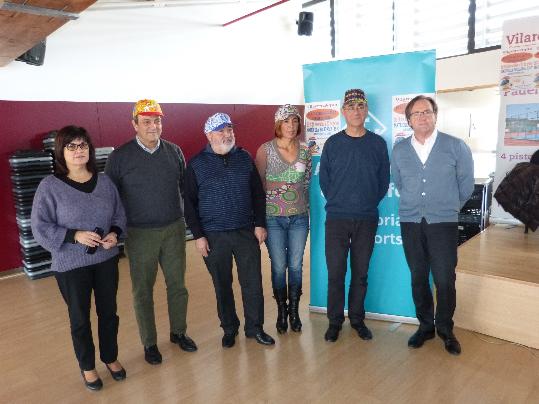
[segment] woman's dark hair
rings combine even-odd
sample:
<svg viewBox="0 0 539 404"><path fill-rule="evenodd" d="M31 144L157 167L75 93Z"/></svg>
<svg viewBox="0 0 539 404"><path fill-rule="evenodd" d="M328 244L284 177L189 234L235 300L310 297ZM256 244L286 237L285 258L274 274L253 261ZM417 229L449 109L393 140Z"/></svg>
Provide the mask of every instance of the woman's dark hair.
<svg viewBox="0 0 539 404"><path fill-rule="evenodd" d="M79 139L87 143L89 148L89 159L86 165L87 169L93 174L97 174L97 168L95 156L95 150L88 132L84 128L71 125L59 130L55 138L55 147L54 151L55 161L55 173L58 175L67 175L69 171L67 167L64 155L64 150L65 146L73 141Z"/></svg>
<svg viewBox="0 0 539 404"><path fill-rule="evenodd" d="M535 165L539 165L539 150L535 151L530 160L530 164L531 163Z"/></svg>

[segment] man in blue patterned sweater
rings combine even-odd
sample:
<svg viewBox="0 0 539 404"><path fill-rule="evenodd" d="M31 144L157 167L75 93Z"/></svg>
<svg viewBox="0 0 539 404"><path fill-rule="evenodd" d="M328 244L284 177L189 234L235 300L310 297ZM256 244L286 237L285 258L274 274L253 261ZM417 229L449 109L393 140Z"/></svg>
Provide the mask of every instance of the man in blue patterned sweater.
<svg viewBox="0 0 539 404"><path fill-rule="evenodd" d="M458 217L459 211L472 194L474 187L474 175L472 154L469 148L462 140L438 131L435 127L438 109L436 102L430 97L419 95L408 102L405 112L408 123L414 131L413 135L397 143L393 148L391 167L394 182L400 193L400 205L399 210L401 230L404 251L411 273L413 298L420 327L409 339L408 346L412 348L420 348L426 340L434 338L436 329L449 354L457 355L461 354L461 346L453 332L453 315L456 307L455 272L457 261ZM432 273L436 289L436 311L429 282L429 273Z"/></svg>
<svg viewBox="0 0 539 404"><path fill-rule="evenodd" d="M264 345L274 345L274 339L263 331L264 312L264 302L262 285L260 245L266 239L265 218L265 193L259 176L251 156L243 149L235 146L235 139L230 117L223 113L216 113L207 119L204 130L209 143L201 152L192 158L187 166L185 188L185 215L187 223L193 234L197 249L203 257L212 278L216 294L218 315L224 332L221 345L226 348L234 346L240 323L236 313L232 284L232 257L235 259L242 293L245 321L244 331L246 336Z"/></svg>

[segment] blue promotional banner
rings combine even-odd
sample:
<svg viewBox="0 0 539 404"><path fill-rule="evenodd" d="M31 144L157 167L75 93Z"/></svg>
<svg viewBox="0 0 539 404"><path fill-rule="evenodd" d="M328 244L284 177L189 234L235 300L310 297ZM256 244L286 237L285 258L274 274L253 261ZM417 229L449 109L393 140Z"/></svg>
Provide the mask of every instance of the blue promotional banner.
<svg viewBox="0 0 539 404"><path fill-rule="evenodd" d="M348 88L362 88L368 98L369 112L365 127L385 138L390 156L394 141L412 134L403 113L407 102L417 94L433 94L435 90L435 69L436 57L434 51L423 51L306 65L303 66L304 83L306 140L313 154L313 175L310 188L311 230L310 236L311 266L311 297L310 308L314 311L325 311L327 306L327 269L325 261L325 199L319 187L319 170L320 156L326 139L343 128L345 123L341 113L342 97ZM379 205L380 220L368 276L368 290L365 305L367 317L399 321L415 322L415 308L412 300L410 275L403 252L398 213L398 194L392 181L386 196ZM348 271L345 290L348 291L350 271Z"/></svg>

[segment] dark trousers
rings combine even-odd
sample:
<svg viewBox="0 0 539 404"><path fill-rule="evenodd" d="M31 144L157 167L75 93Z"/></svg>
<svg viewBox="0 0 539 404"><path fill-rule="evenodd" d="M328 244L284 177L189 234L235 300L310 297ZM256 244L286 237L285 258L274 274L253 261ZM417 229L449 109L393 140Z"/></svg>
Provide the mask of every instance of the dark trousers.
<svg viewBox="0 0 539 404"><path fill-rule="evenodd" d="M336 219L326 219L325 226L325 252L328 271L328 301L327 314L330 325L340 327L344 321L345 291L345 278L347 270L347 258L350 251L350 259L351 277L348 295L348 316L352 325L356 325L364 320L365 316L364 304L367 288L367 277L370 259L372 254L378 224L376 220Z"/></svg>
<svg viewBox="0 0 539 404"><path fill-rule="evenodd" d="M185 285L186 257L185 244L185 220L181 218L175 222L160 228L139 228L129 227L127 231L126 250L129 261L134 307L141 340L142 344L147 347L157 344L157 333L154 308L153 292L158 270L158 263L163 273L166 287L170 332L177 334L185 334L187 326L186 322L188 298L188 291Z"/></svg>
<svg viewBox="0 0 539 404"><path fill-rule="evenodd" d="M111 363L117 360L118 351L117 340L119 321L117 314L116 296L118 287L118 255L106 261L95 265L75 269L55 275L62 296L67 305L70 322L72 340L75 353L81 370L91 370L95 368L95 349L92 336L90 317L91 295L93 289L98 322L98 330L100 358L103 363Z"/></svg>
<svg viewBox="0 0 539 404"><path fill-rule="evenodd" d="M457 263L457 252L458 230L457 223L436 223L428 224L424 218L420 223L401 223L401 232L406 259L411 272L413 298L416 309L416 314L420 324L420 329L424 331L434 331L435 323L439 332L444 333L452 331L453 327L453 322L452 318L456 307L455 270ZM429 282L429 275L431 271L436 289L436 312L434 315L433 298Z"/></svg>
<svg viewBox="0 0 539 404"><path fill-rule="evenodd" d="M222 328L227 335L237 332L240 323L236 313L234 297L232 286L233 278L232 269L234 256L236 263L239 281L241 288L245 320L244 332L248 336L252 336L262 330L264 318L264 306L261 269L261 256L259 244L252 230L242 229L239 230L207 233L206 237L210 248L209 256L204 259L213 281L217 303L217 309Z"/></svg>

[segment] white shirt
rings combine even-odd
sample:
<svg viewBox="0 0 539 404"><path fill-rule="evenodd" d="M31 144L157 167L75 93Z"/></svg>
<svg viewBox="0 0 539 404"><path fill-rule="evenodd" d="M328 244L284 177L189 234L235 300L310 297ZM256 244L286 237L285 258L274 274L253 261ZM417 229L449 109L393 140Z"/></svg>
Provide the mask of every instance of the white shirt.
<svg viewBox="0 0 539 404"><path fill-rule="evenodd" d="M136 136L136 140L139 146L145 151L151 154L152 154L159 148L160 144L160 140L159 138L155 148L151 149L145 146L141 141L138 136Z"/></svg>
<svg viewBox="0 0 539 404"><path fill-rule="evenodd" d="M422 144L416 139L415 135L412 135L411 143L422 164L425 164L431 152L437 137L438 131L435 129L431 135L425 140L424 144Z"/></svg>

